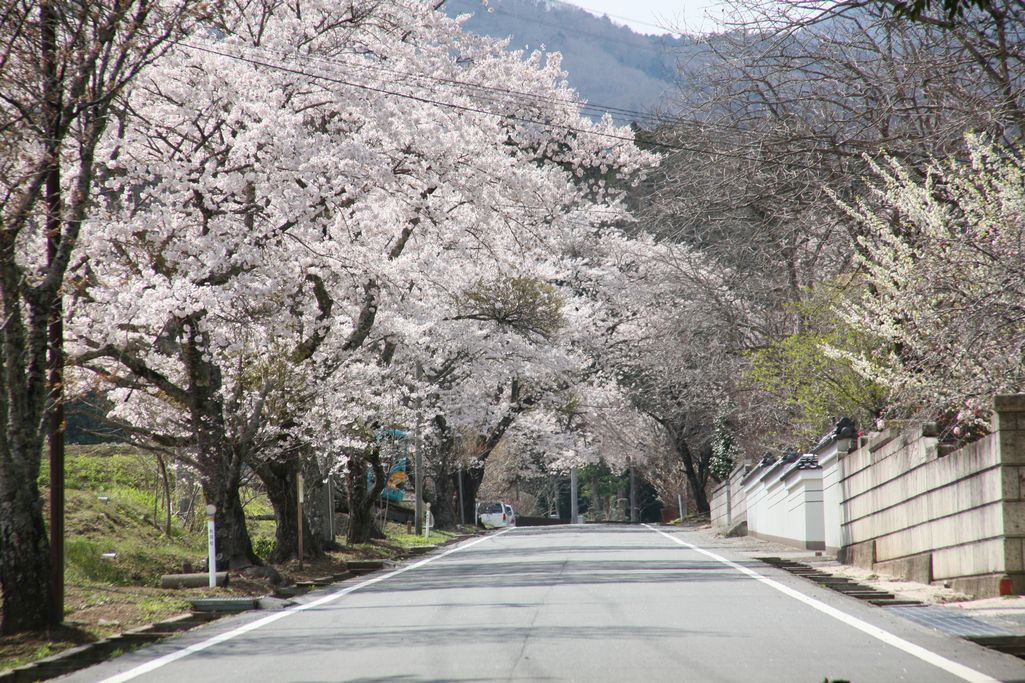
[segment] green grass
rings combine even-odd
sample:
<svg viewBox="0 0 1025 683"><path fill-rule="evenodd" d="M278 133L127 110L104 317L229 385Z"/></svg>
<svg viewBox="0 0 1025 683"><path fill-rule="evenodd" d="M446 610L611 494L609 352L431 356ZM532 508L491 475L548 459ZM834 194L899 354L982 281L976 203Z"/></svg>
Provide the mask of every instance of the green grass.
<svg viewBox="0 0 1025 683"><path fill-rule="evenodd" d="M162 574L182 571L183 564L202 565L206 555L206 528L201 519L190 527L173 516L170 537L164 534L163 500L155 457L121 445L69 446L66 461L66 534L65 549L67 582L87 588L91 585L118 586L155 586ZM383 557L399 549L438 544L458 536L455 532L432 530L429 538L407 533L405 525L388 523L385 544L354 546L348 549L367 557ZM248 525L255 553L266 559L274 548L276 526L274 520L250 520ZM271 515L273 510L266 496L247 488L241 494L247 516ZM45 485L49 474L44 470L39 480ZM201 495L194 504L202 509Z"/></svg>
<svg viewBox="0 0 1025 683"><path fill-rule="evenodd" d="M405 548L429 545L436 545L458 536L457 532L431 529L429 538L424 536L411 533L407 534L403 525L388 523L384 530L388 540L391 543Z"/></svg>
<svg viewBox="0 0 1025 683"><path fill-rule="evenodd" d="M100 493L119 487L156 490L160 480L156 457L139 452L124 444L103 444L91 446L69 445L66 450L65 461L65 486L70 489L89 490ZM42 462L39 480L41 486L49 483L49 461L45 457Z"/></svg>
<svg viewBox="0 0 1025 683"><path fill-rule="evenodd" d="M164 532L166 523L161 482L155 456L135 451L125 445L68 446L65 467L66 502L66 575L68 581L80 583L97 582L112 585L155 585L161 574L181 571L185 561L197 567L206 557L206 525L198 514L185 524L176 516L172 516L169 538ZM274 521L254 521L249 526L257 554L265 558L274 547ZM241 494L247 515L269 515L272 509L266 497L247 488ZM39 483L44 489L49 483L48 464L45 460ZM203 502L200 494L193 504L201 510ZM116 557L104 557L104 553L116 553Z"/></svg>

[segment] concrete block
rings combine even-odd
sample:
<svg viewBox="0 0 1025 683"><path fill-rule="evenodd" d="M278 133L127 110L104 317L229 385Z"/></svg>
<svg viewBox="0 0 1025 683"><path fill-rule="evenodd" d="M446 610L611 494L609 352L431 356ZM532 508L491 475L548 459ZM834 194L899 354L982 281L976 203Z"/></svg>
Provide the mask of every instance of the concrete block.
<svg viewBox="0 0 1025 683"><path fill-rule="evenodd" d="M1005 561L1005 543L1000 537L978 542L941 549L933 552L932 576L934 580L945 580L968 576L1007 572Z"/></svg>
<svg viewBox="0 0 1025 683"><path fill-rule="evenodd" d="M1016 412L1020 413L1025 412L1025 394L1012 394L1010 395L998 395L993 397L993 409L995 413Z"/></svg>
<svg viewBox="0 0 1025 683"><path fill-rule="evenodd" d="M904 578L908 580L927 584L932 581L932 553L923 553L918 555L887 561L873 563L873 569L881 573Z"/></svg>
<svg viewBox="0 0 1025 683"><path fill-rule="evenodd" d="M865 568L870 569L875 562L875 539L865 542L853 544L844 548L842 552L845 556L846 561L854 565Z"/></svg>
<svg viewBox="0 0 1025 683"><path fill-rule="evenodd" d="M1001 580L1008 575L1000 573L967 577L962 577L946 580L937 580L936 583L948 586L955 590L966 594L976 599L995 597L999 596L999 585ZM1019 595L1025 588L1025 575L1010 576L1012 580L1012 590Z"/></svg>
<svg viewBox="0 0 1025 683"><path fill-rule="evenodd" d="M1006 538L1004 541L1004 564L1005 570L1009 573L1025 573L1025 539L1019 538Z"/></svg>
<svg viewBox="0 0 1025 683"><path fill-rule="evenodd" d="M1022 500L1022 480L1025 475L1025 468L1017 467L1003 467L1001 470L1001 491L1003 500Z"/></svg>
<svg viewBox="0 0 1025 683"><path fill-rule="evenodd" d="M1025 431L1017 430L1013 431L1005 430L1001 430L995 435L998 439L999 445L1000 461L1005 464L1016 465L1025 464Z"/></svg>
<svg viewBox="0 0 1025 683"><path fill-rule="evenodd" d="M1004 506L1003 532L1006 536L1025 537L1025 501L1005 501Z"/></svg>

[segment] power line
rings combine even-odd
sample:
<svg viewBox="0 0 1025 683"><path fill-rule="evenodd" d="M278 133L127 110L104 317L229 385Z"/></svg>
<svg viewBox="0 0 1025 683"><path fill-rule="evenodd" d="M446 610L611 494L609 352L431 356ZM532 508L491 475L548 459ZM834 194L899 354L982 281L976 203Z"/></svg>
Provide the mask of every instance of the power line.
<svg viewBox="0 0 1025 683"><path fill-rule="evenodd" d="M537 102L549 104L566 104L583 109L592 109L599 113L619 114L624 117L633 118L635 123L647 123L654 126L665 125L674 126L695 125L707 130L715 130L733 133L750 134L754 131L740 127L690 120L679 117L663 116L641 111L581 102L575 99L532 93L462 81L457 79L413 73L383 66L312 55L303 55L303 59L321 62L334 66L343 66L377 71L403 77L428 81L476 90L490 96L498 94L524 98ZM261 46L256 48L251 46L245 49L256 52L270 53L287 62L293 55L282 50L275 50ZM492 98L492 103L503 103Z"/></svg>
<svg viewBox="0 0 1025 683"><path fill-rule="evenodd" d="M591 110L597 113L607 113L624 118L631 118L636 122L640 120L649 124L680 123L682 119L673 119L641 111L602 105L549 95L543 95L464 81L456 79L409 72L374 64L352 62L336 58L303 55L305 59L325 63L334 66L342 66L377 71L397 76L468 88L489 94L498 94L524 98L549 104L565 104ZM246 48L252 51L274 54L281 59L288 60L292 55L282 50L275 50L261 46Z"/></svg>
<svg viewBox="0 0 1025 683"><path fill-rule="evenodd" d="M229 53L207 47L194 45L180 41L174 41L180 46L243 62L305 77L378 93L412 100L441 107L449 108L470 113L475 113L503 118L525 123L555 128L586 135L588 134L606 138L631 142L636 142L636 138L598 131L590 131L563 124L535 120L513 114L499 113L451 102L445 102L414 94L400 92L381 87L358 83L335 77L311 73L292 66L272 63Z"/></svg>
<svg viewBox="0 0 1025 683"><path fill-rule="evenodd" d="M633 118L635 123L647 124L653 127L694 125L706 130L724 131L734 134L750 135L755 132L738 126L689 120L679 117L664 116L633 110L581 102L575 99L544 95L473 83L451 78L412 73L382 66L311 55L303 55L304 59L322 62L330 65L372 70L408 78L428 81L476 90L492 98L490 103L499 104L505 103L491 97L497 94L525 98L535 103L558 104L567 104L584 110L591 109L599 113L619 114L625 118ZM255 47L249 46L247 50L272 54L287 62L292 55L282 50L275 50L261 46ZM724 151L715 155L728 156ZM648 143L665 146L665 143Z"/></svg>
<svg viewBox="0 0 1025 683"><path fill-rule="evenodd" d="M436 100L422 96L354 82L335 77L311 73L289 65L272 63L180 41L171 41L183 47L296 75L396 97L408 99L426 104L467 112L502 118L528 124L544 126L584 135L592 135L603 138L638 143L635 137L629 137L601 131L587 130L565 124L537 120L513 114L495 112L466 105ZM651 140L640 143L649 146L704 155L810 170L821 170L822 166L815 166L794 162L787 162L732 153L705 149Z"/></svg>

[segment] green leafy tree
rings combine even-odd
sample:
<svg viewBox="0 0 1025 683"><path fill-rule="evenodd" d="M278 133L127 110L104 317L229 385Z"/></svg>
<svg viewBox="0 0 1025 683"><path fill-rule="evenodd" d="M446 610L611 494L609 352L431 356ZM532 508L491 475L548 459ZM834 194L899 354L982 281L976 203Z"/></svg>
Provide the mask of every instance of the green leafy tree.
<svg viewBox="0 0 1025 683"><path fill-rule="evenodd" d="M848 307L845 291L834 285L823 284L809 291L805 302L794 306L802 322L799 330L749 354L744 381L759 396L768 398L781 409L771 417L769 438L778 444L814 443L838 415L850 416L859 424L870 424L882 411L887 395L885 386L858 373L850 354L871 354L879 348L879 337L853 326L841 316Z"/></svg>
<svg viewBox="0 0 1025 683"><path fill-rule="evenodd" d="M459 313L455 318L488 322L514 330L528 336L534 335L543 339L551 339L563 326L563 299L555 287L538 279L519 276L479 282L474 288L462 293L458 302Z"/></svg>
<svg viewBox="0 0 1025 683"><path fill-rule="evenodd" d="M715 418L711 442L710 472L721 481L729 477L742 453L737 443L735 431L730 422L730 416L735 408L729 400L723 402Z"/></svg>

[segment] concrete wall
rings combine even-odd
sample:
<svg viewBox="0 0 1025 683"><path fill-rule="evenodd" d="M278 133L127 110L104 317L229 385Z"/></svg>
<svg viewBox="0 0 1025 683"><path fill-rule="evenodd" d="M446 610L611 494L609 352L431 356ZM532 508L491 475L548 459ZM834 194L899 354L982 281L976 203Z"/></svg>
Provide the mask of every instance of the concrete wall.
<svg viewBox="0 0 1025 683"><path fill-rule="evenodd" d="M742 482L747 502L747 528L749 534L761 538L812 549L824 549L824 539L822 501L822 471L812 455L789 462L782 460L753 469L744 478Z"/></svg>
<svg viewBox="0 0 1025 683"><path fill-rule="evenodd" d="M993 434L947 455L930 428L883 432L844 457L838 457L832 476L838 476L842 498L839 542L844 560L917 581L946 583L977 596L997 595L1001 590L1001 579L1008 579L1014 592L1025 592L1025 499L1022 482L1025 477L1025 395L994 398Z"/></svg>
<svg viewBox="0 0 1025 683"><path fill-rule="evenodd" d="M850 541L844 536L843 519L843 490L841 485L843 460L854 445L852 439L840 438L826 439L813 450L822 468L823 530L825 549L834 556Z"/></svg>
<svg viewBox="0 0 1025 683"><path fill-rule="evenodd" d="M863 441L852 451L850 441L825 439L804 461L806 466L778 461L736 472L713 492L713 524L719 529L734 528L746 514L748 534L805 548L822 548L839 553L841 560L917 581L944 583L981 598L1009 591L1025 595L1025 395L995 397L991 435L953 452L938 442L934 426L925 425L910 429L893 429Z"/></svg>
<svg viewBox="0 0 1025 683"><path fill-rule="evenodd" d="M723 533L732 533L747 522L747 509L746 494L742 484L744 476L751 468L747 465L742 465L735 468L728 479L717 486L713 489L710 502L711 514L711 523L716 530Z"/></svg>

